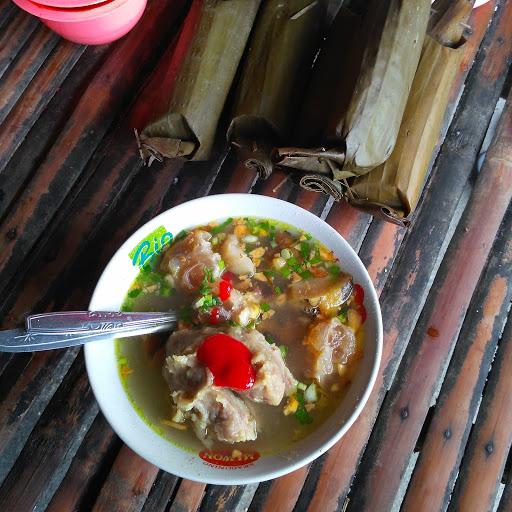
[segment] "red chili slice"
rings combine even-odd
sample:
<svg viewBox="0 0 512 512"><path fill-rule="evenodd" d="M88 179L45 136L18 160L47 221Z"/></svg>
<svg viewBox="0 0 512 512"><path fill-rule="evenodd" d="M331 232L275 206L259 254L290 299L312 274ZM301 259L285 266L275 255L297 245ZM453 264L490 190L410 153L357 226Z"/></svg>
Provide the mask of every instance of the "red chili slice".
<svg viewBox="0 0 512 512"><path fill-rule="evenodd" d="M224 279L220 281L219 286L219 298L223 301L224 301L228 300L231 294L233 287L231 283L223 278Z"/></svg>
<svg viewBox="0 0 512 512"><path fill-rule="evenodd" d="M354 300L356 304L361 305L364 303L364 290L361 285L357 284L355 284L353 288Z"/></svg>
<svg viewBox="0 0 512 512"><path fill-rule="evenodd" d="M240 390L245 390L249 389L253 386L255 379L255 370L251 363L252 355L246 346L240 341L225 334L219 333L207 337L199 347L197 351L197 358L200 363L209 368L213 376L215 386L224 387Z"/></svg>
<svg viewBox="0 0 512 512"><path fill-rule="evenodd" d="M234 279L235 275L231 272L226 270L222 275L222 280L227 281L231 283Z"/></svg>
<svg viewBox="0 0 512 512"><path fill-rule="evenodd" d="M210 310L209 322L211 325L215 325L221 322L222 318L219 307L215 307Z"/></svg>

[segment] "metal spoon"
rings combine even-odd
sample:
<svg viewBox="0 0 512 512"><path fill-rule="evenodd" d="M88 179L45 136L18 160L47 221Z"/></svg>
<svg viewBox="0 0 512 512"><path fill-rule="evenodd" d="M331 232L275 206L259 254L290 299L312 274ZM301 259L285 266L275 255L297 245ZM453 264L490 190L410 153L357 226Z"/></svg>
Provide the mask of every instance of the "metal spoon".
<svg viewBox="0 0 512 512"><path fill-rule="evenodd" d="M119 335L126 337L172 330L176 324L177 316L175 312L125 312L76 311L70 312L45 313L28 316L26 320L26 329L17 329L0 331L0 351L9 352L29 352L64 348L83 344L94 341L108 341Z"/></svg>

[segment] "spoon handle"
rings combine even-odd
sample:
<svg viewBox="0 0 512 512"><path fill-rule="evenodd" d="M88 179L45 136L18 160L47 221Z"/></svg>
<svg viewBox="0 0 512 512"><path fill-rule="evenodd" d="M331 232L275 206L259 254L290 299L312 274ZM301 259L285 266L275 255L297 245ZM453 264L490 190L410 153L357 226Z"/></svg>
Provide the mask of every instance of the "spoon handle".
<svg viewBox="0 0 512 512"><path fill-rule="evenodd" d="M114 312L92 311L67 311L65 312L53 312L31 315L26 318L26 329L28 333L44 335L69 334L97 334L101 333L108 334L118 334L143 328L155 326L173 326L178 319L174 312Z"/></svg>
<svg viewBox="0 0 512 512"><path fill-rule="evenodd" d="M116 333L101 330L85 332L61 333L46 333L27 331L20 329L6 330L0 331L0 352L31 352L65 348L80 345L91 342L111 341L115 338ZM123 337L167 331L172 329L171 324L163 324L134 328L122 332Z"/></svg>

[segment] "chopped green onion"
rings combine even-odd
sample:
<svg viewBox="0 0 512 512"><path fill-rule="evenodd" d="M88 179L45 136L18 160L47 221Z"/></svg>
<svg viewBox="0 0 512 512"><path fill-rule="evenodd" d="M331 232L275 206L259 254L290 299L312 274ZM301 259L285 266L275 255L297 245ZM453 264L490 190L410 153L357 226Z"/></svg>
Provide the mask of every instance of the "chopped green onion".
<svg viewBox="0 0 512 512"><path fill-rule="evenodd" d="M268 312L270 309L270 305L267 303L261 303L260 305L260 309L264 312Z"/></svg>
<svg viewBox="0 0 512 512"><path fill-rule="evenodd" d="M233 222L233 218L230 217L222 223L218 225L211 228L210 231L213 234L217 234L221 232L228 226Z"/></svg>
<svg viewBox="0 0 512 512"><path fill-rule="evenodd" d="M281 255L284 259L289 260L287 259L292 258L292 254L290 250L286 248L281 250Z"/></svg>
<svg viewBox="0 0 512 512"><path fill-rule="evenodd" d="M302 257L304 260L308 259L310 252L310 247L309 243L303 241L300 245L300 253Z"/></svg>
<svg viewBox="0 0 512 512"><path fill-rule="evenodd" d="M333 265L328 268L329 273L330 273L335 276L337 276L340 274L341 270L337 265Z"/></svg>
<svg viewBox="0 0 512 512"><path fill-rule="evenodd" d="M288 278L290 275L292 271L288 266L285 266L281 268L280 271L283 277Z"/></svg>
<svg viewBox="0 0 512 512"><path fill-rule="evenodd" d="M169 297L173 294L175 290L167 284L163 283L162 284L160 288L160 296L165 297Z"/></svg>
<svg viewBox="0 0 512 512"><path fill-rule="evenodd" d="M346 324L348 320L348 306L346 306L342 308L337 316L338 319L344 324Z"/></svg>
<svg viewBox="0 0 512 512"><path fill-rule="evenodd" d="M181 230L174 239L174 242L177 242L183 239L188 235L189 231L187 230Z"/></svg>
<svg viewBox="0 0 512 512"><path fill-rule="evenodd" d="M131 290L130 290L128 294L128 297L133 298L135 298L139 296L142 292L143 291L139 288L135 288Z"/></svg>
<svg viewBox="0 0 512 512"><path fill-rule="evenodd" d="M297 388L298 389L305 391L307 389L307 385L303 383L299 382L298 381Z"/></svg>
<svg viewBox="0 0 512 512"><path fill-rule="evenodd" d="M314 265L318 263L322 262L322 260L320 256L316 256L309 260L309 263L312 265Z"/></svg>
<svg viewBox="0 0 512 512"><path fill-rule="evenodd" d="M291 267L297 267L298 263L297 259L295 257L291 257L287 259L287 264Z"/></svg>
<svg viewBox="0 0 512 512"><path fill-rule="evenodd" d="M308 270L303 270L305 271L300 271L299 274L303 279L309 279L314 276L313 275L312 272Z"/></svg>
<svg viewBox="0 0 512 512"><path fill-rule="evenodd" d="M274 337L272 335L268 334L264 336L266 340L269 344L274 344L276 343Z"/></svg>
<svg viewBox="0 0 512 512"><path fill-rule="evenodd" d="M288 348L284 345L280 345L279 348L279 349L281 353L282 358L285 359L288 352Z"/></svg>
<svg viewBox="0 0 512 512"><path fill-rule="evenodd" d="M274 288L274 292L276 295L280 295L282 292L281 288L279 286L275 286Z"/></svg>
<svg viewBox="0 0 512 512"><path fill-rule="evenodd" d="M295 411L295 416L301 424L308 424L312 423L313 419L305 407L304 391L299 389L296 394L297 401L299 402L299 405L296 412Z"/></svg>
<svg viewBox="0 0 512 512"><path fill-rule="evenodd" d="M221 271L225 269L226 266L224 261L221 259L219 262L218 266Z"/></svg>

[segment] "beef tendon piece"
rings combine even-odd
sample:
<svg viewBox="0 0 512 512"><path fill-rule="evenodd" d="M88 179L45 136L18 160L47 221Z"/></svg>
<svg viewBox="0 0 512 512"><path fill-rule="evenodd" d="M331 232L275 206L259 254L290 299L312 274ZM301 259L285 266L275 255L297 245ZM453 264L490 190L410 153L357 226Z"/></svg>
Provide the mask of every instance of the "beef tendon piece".
<svg viewBox="0 0 512 512"><path fill-rule="evenodd" d="M258 330L252 330L248 331L237 328L233 328L228 331L229 335L243 342L252 353L252 358L251 362L256 371L256 378L253 386L242 394L253 402L264 403L271 405L279 405L285 395L287 395L295 389L296 380L286 366L279 349L276 345L268 343L263 335Z"/></svg>
<svg viewBox="0 0 512 512"><path fill-rule="evenodd" d="M198 229L192 231L183 239L170 246L164 253L160 265L160 270L166 274L171 275L176 287L185 292L192 292L199 288L205 277L205 269L209 269L213 279L217 278L221 275L221 270L220 266L221 256L213 251L210 241L212 235L205 231Z"/></svg>
<svg viewBox="0 0 512 512"><path fill-rule="evenodd" d="M356 340L354 332L351 328L345 325L336 317L329 319L320 319L311 323L303 343L307 347L309 358L309 366L307 371L308 377L316 379L323 388L333 383L337 378L338 374L336 370L338 364L346 364L351 356L356 352Z"/></svg>
<svg viewBox="0 0 512 512"><path fill-rule="evenodd" d="M231 390L213 387L204 388L192 398L188 399L179 394L174 398L178 409L184 412L190 419L197 437L206 445L210 439L228 443L234 443L255 440L257 436L257 426L255 418L246 403Z"/></svg>
<svg viewBox="0 0 512 512"><path fill-rule="evenodd" d="M221 255L226 265L227 269L235 274L253 276L255 272L255 266L252 260L241 248L238 238L232 234L228 234L221 248Z"/></svg>

